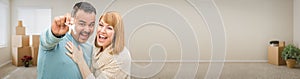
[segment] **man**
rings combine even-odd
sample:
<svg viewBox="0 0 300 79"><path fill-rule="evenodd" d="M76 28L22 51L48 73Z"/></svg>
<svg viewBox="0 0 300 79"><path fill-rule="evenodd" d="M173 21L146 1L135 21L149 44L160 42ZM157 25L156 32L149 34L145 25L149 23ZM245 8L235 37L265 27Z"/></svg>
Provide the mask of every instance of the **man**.
<svg viewBox="0 0 300 79"><path fill-rule="evenodd" d="M51 28L47 29L41 36L40 39L40 46L38 60L38 64L37 69L38 73L37 75L38 79L81 79L82 77L80 72L75 62L71 59L65 53L69 51L65 48L66 42L70 41L76 46L80 46L80 47L84 53L84 58L89 67L91 64L92 49L92 45L87 43L86 42L92 34L94 30L95 22L96 10L90 3L84 2L79 2L74 5L71 16L67 14L68 15L56 17L52 23ZM71 34L67 33L70 30L66 23L72 23L73 21L74 19L75 28L71 32Z"/></svg>

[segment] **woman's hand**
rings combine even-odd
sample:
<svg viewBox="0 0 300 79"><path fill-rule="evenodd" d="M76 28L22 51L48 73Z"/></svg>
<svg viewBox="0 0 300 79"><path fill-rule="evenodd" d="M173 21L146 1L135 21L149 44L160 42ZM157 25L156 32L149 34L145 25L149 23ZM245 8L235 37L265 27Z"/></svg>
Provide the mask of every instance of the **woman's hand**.
<svg viewBox="0 0 300 79"><path fill-rule="evenodd" d="M74 46L72 42L70 42L70 41L66 43L68 44L64 47L70 52L66 52L66 53L74 62L78 64L79 63L83 62L84 60L83 53L79 45L78 48L80 49L78 49Z"/></svg>
<svg viewBox="0 0 300 79"><path fill-rule="evenodd" d="M81 49L79 45L78 48L80 49L78 49L74 46L72 42L67 42L67 45L64 47L70 52L66 52L67 55L77 64L83 78L86 79L95 79L94 75L92 74L89 68L84 59L82 50Z"/></svg>

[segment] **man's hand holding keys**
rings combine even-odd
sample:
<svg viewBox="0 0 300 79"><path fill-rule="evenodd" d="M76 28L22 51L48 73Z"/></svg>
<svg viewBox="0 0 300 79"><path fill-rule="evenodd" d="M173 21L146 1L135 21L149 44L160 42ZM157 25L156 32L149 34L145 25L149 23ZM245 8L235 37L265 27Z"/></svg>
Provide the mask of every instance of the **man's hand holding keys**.
<svg viewBox="0 0 300 79"><path fill-rule="evenodd" d="M69 30L69 25L70 25L74 24L74 20L68 12L67 14L63 16L55 17L53 22L52 23L51 30L53 34L57 37L59 37L66 34Z"/></svg>

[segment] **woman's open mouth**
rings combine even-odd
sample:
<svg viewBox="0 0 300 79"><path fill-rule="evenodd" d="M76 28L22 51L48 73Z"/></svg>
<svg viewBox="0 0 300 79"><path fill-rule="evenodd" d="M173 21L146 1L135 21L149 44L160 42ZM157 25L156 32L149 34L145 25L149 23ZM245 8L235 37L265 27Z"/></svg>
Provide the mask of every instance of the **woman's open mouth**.
<svg viewBox="0 0 300 79"><path fill-rule="evenodd" d="M98 38L99 38L98 41L99 42L103 43L108 37L107 37L103 35L99 35Z"/></svg>

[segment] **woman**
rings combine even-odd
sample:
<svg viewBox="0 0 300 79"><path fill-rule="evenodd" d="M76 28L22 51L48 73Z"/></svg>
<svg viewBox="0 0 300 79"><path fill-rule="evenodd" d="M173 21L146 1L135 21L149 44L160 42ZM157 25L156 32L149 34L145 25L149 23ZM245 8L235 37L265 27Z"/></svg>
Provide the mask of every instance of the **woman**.
<svg viewBox="0 0 300 79"><path fill-rule="evenodd" d="M122 52L122 51L124 47L124 28L121 16L116 12L110 11L112 12L107 12L103 14L100 18L96 36L94 43L94 48L92 58L92 65L90 69L84 60L83 56L83 52L81 50L79 46L78 45L78 49L70 42L69 41L65 47L71 52L69 53L70 52L65 53L75 62L76 62L79 68L83 78L91 79L95 78L100 79L120 79L129 78L129 76L125 73L130 70L129 69L130 61L130 55L126 52Z"/></svg>

